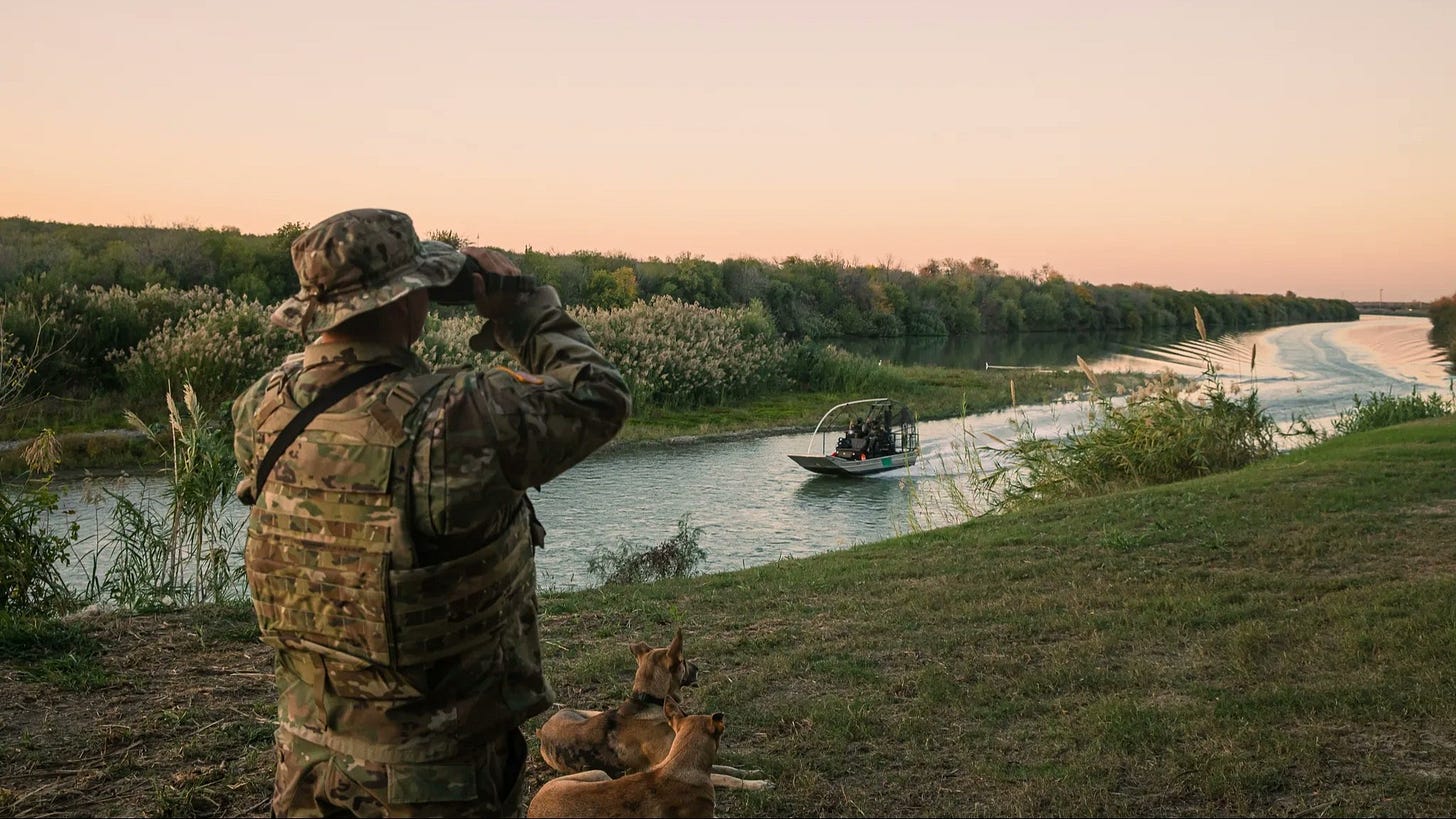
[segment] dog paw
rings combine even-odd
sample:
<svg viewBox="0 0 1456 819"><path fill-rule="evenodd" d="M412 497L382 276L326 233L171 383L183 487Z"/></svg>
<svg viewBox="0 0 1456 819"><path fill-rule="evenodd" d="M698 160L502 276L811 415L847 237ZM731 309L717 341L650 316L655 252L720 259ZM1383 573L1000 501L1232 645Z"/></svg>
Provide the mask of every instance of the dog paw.
<svg viewBox="0 0 1456 819"><path fill-rule="evenodd" d="M772 781L765 779L760 779L756 780L744 780L745 789L758 791L771 790L776 787Z"/></svg>

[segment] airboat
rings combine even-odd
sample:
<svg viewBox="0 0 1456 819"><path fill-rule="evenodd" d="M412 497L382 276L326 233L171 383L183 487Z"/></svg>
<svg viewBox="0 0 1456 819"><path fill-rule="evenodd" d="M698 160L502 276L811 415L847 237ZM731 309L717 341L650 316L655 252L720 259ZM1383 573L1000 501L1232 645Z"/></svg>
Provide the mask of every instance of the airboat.
<svg viewBox="0 0 1456 819"><path fill-rule="evenodd" d="M838 404L825 413L811 435L806 453L788 455L794 462L805 469L816 474L846 476L863 476L911 466L917 461L920 451L918 431L914 413L905 404L886 398L877 398L852 401Z"/></svg>

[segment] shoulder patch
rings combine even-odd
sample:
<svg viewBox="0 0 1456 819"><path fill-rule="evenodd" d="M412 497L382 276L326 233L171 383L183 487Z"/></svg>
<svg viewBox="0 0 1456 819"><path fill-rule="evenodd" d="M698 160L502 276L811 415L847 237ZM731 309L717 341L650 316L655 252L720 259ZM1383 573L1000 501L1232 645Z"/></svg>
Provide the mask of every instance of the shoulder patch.
<svg viewBox="0 0 1456 819"><path fill-rule="evenodd" d="M532 385L540 385L544 384L544 380L539 376L519 370L514 370L502 365L498 365L494 368L508 374L513 378L520 383Z"/></svg>

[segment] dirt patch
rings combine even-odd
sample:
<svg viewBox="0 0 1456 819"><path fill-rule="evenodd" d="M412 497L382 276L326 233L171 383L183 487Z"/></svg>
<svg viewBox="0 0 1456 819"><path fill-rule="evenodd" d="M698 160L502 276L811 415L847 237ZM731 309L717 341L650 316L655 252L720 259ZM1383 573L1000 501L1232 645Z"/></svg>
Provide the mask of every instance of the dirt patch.
<svg viewBox="0 0 1456 819"><path fill-rule="evenodd" d="M7 749L0 770L0 813L17 816L68 815L123 816L158 815L267 815L271 780L274 696L271 650L240 628L198 621L195 615L175 614L126 617L101 615L88 623L106 652L97 659L105 676L83 680L38 678L34 668L0 659L0 747Z"/></svg>
<svg viewBox="0 0 1456 819"><path fill-rule="evenodd" d="M217 616L184 613L124 616L100 613L81 620L102 649L88 673L41 675L35 665L0 657L0 792L0 816L268 816L273 780L273 739L276 705L271 648L259 643L245 609ZM556 773L541 761L533 732L550 712L522 726L529 743L525 800ZM619 703L621 692L564 684L556 692L567 702Z"/></svg>

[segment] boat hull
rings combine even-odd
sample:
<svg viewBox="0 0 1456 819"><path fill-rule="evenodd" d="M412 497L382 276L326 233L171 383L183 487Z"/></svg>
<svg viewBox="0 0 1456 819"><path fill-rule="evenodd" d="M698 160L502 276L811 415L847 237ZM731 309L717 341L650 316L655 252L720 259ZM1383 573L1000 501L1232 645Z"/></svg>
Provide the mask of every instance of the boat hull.
<svg viewBox="0 0 1456 819"><path fill-rule="evenodd" d="M906 467L916 463L918 452L903 452L887 456L882 456L857 460L828 456L801 454L792 454L788 456L801 467L816 474L852 477L869 475Z"/></svg>

